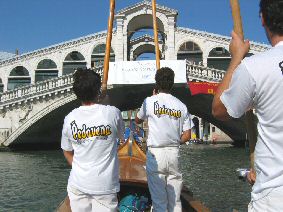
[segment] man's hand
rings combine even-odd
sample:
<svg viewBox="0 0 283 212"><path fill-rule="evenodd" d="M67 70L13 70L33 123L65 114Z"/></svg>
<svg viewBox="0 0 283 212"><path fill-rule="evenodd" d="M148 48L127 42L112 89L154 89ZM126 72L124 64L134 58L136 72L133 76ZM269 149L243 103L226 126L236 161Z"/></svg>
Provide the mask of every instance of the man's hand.
<svg viewBox="0 0 283 212"><path fill-rule="evenodd" d="M191 140L191 130L187 130L186 132L185 130L181 136L181 142L180 143L181 145L187 143L185 142L189 141L190 138Z"/></svg>
<svg viewBox="0 0 283 212"><path fill-rule="evenodd" d="M254 170L252 169L250 169L250 171L247 176L247 178L248 182L252 185L255 183L256 179L256 174Z"/></svg>
<svg viewBox="0 0 283 212"><path fill-rule="evenodd" d="M236 59L237 61L241 61L249 51L250 47L250 44L248 40L244 41L242 37L237 34L233 31L232 30L231 37L232 35L232 40L231 40L229 48L232 58L232 59Z"/></svg>

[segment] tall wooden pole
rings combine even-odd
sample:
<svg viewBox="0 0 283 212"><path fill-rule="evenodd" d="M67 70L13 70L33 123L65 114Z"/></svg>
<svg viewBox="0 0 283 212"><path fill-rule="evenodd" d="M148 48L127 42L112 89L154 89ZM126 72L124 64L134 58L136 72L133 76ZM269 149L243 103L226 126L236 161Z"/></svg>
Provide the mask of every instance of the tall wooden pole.
<svg viewBox="0 0 283 212"><path fill-rule="evenodd" d="M104 62L104 68L102 84L102 92L105 93L107 89L107 85L109 68L110 55L111 47L112 35L113 29L113 25L115 9L115 0L110 0L110 12L108 22L108 30L107 35L106 46Z"/></svg>
<svg viewBox="0 0 283 212"><path fill-rule="evenodd" d="M159 69L160 69L160 54L159 49L158 34L158 30L156 14L156 0L152 0L152 9L153 21L154 37L155 45L156 61L156 68Z"/></svg>
<svg viewBox="0 0 283 212"><path fill-rule="evenodd" d="M241 16L240 9L239 1L237 0L230 0L231 7L233 19L234 25L234 30L236 33L237 34L242 37L243 40L244 38L244 36L242 24L242 20Z"/></svg>
<svg viewBox="0 0 283 212"><path fill-rule="evenodd" d="M257 128L256 123L257 123L255 115L254 116L253 111L248 111L246 114L245 118L246 120L246 125L248 136L250 152L250 159L251 167L254 171L254 152L257 139ZM239 35L244 41L244 36L242 24L242 20L240 10L239 0L230 0L231 7L234 24L234 29L235 33Z"/></svg>

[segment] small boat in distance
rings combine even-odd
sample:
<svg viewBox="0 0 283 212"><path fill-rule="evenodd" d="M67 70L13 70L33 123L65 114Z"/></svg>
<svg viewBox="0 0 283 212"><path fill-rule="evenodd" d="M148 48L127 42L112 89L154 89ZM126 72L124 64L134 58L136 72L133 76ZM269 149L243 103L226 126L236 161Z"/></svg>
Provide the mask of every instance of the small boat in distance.
<svg viewBox="0 0 283 212"><path fill-rule="evenodd" d="M119 147L118 154L119 159L120 163L120 191L118 194L118 201L130 194L134 194L146 196L151 204L151 200L147 182L146 172L145 168L146 162L146 156L144 152L134 139L133 141L132 136L128 140ZM210 212L211 210L204 206L201 202L194 199L192 192L191 193L185 185L182 190L181 197L183 212ZM71 212L69 200L67 196L61 203L56 210L56 212ZM151 211L150 209L145 211Z"/></svg>

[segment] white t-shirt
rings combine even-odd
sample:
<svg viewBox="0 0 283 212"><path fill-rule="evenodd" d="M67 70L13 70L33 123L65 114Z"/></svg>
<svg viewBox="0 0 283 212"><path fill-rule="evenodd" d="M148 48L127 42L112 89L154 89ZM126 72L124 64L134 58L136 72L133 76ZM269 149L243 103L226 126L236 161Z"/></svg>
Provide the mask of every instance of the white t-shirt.
<svg viewBox="0 0 283 212"><path fill-rule="evenodd" d="M98 104L95 104L90 106L82 106L69 113L65 118L62 133L61 148L66 151L74 151L72 167L68 182L68 186L88 194L106 194L118 192L120 188L119 181L119 166L117 152L116 138L122 138L124 131L124 123L120 111L116 108L112 106L106 106Z"/></svg>
<svg viewBox="0 0 283 212"><path fill-rule="evenodd" d="M257 176L256 181L253 187L252 198L255 200L265 195L273 189L279 187L283 187L283 40L275 46L266 52L245 58L235 71L232 78L229 89L222 94L221 99L231 117L238 118L241 116L250 108L255 108L258 119L258 136L255 151L255 167Z"/></svg>
<svg viewBox="0 0 283 212"><path fill-rule="evenodd" d="M144 120L148 118L149 133L147 143L148 147L178 146L179 146L182 133L184 131L191 129L191 117L187 110L187 107L178 99L170 94L163 93L159 93L159 94L146 98L143 103L137 115L138 118Z"/></svg>

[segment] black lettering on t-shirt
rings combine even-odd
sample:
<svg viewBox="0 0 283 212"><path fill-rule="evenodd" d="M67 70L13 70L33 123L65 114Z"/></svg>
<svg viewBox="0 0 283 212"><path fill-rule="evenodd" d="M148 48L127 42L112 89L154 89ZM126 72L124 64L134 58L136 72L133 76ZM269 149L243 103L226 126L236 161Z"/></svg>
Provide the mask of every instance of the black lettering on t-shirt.
<svg viewBox="0 0 283 212"><path fill-rule="evenodd" d="M282 76L283 74L283 61L279 63L279 67L281 68Z"/></svg>
<svg viewBox="0 0 283 212"><path fill-rule="evenodd" d="M168 115L169 117L176 118L180 118L182 114L181 111L182 110L178 110L166 107L165 105L161 106L159 104L157 100L155 103L154 101L154 114L159 117L163 115Z"/></svg>

